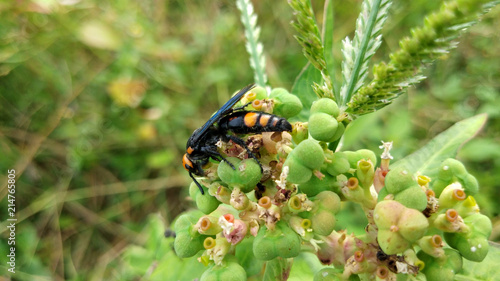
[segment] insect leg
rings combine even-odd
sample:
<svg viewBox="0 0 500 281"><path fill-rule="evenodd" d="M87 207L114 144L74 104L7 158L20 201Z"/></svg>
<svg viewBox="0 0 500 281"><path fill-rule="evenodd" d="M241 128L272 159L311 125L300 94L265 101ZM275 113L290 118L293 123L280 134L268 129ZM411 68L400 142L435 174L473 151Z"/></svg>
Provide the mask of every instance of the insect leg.
<svg viewBox="0 0 500 281"><path fill-rule="evenodd" d="M246 103L246 104L236 108L233 108L231 112L242 110L245 110L243 109L252 103L253 102L250 102Z"/></svg>
<svg viewBox="0 0 500 281"><path fill-rule="evenodd" d="M245 148L246 149L249 156L256 160L260 167L261 171L262 172L264 171L260 162L256 157L251 151L248 147L243 140L235 136L229 135L225 136L232 141L240 146Z"/></svg>
<svg viewBox="0 0 500 281"><path fill-rule="evenodd" d="M190 176L198 187L202 195L204 195L204 191L201 185L200 184L195 178L190 171L189 174Z"/></svg>
<svg viewBox="0 0 500 281"><path fill-rule="evenodd" d="M210 149L211 148L203 148L202 150L203 152L208 154L212 158L218 161L222 161L226 162L234 171L236 169L233 164L226 160L218 151Z"/></svg>

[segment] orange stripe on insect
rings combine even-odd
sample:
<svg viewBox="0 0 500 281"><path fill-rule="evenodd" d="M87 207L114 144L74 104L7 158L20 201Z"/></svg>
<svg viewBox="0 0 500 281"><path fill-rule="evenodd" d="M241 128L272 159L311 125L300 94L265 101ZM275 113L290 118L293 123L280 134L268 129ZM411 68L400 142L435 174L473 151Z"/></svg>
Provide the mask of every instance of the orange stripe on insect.
<svg viewBox="0 0 500 281"><path fill-rule="evenodd" d="M275 127L276 127L277 124L279 120L279 118L274 118L273 123L272 121L272 126Z"/></svg>
<svg viewBox="0 0 500 281"><path fill-rule="evenodd" d="M265 127L268 123L268 122L272 116L270 115L266 115L262 114L260 118L259 122L262 127Z"/></svg>
<svg viewBox="0 0 500 281"><path fill-rule="evenodd" d="M256 124L257 120L258 114L257 114L253 112L249 112L245 114L244 118L244 122L247 127L252 127Z"/></svg>
<svg viewBox="0 0 500 281"><path fill-rule="evenodd" d="M189 168L193 168L193 166L192 162L188 159L187 154L184 154L183 159L183 167L187 170L189 171Z"/></svg>
<svg viewBox="0 0 500 281"><path fill-rule="evenodd" d="M191 154L194 150L192 147L188 147L187 150L187 154Z"/></svg>

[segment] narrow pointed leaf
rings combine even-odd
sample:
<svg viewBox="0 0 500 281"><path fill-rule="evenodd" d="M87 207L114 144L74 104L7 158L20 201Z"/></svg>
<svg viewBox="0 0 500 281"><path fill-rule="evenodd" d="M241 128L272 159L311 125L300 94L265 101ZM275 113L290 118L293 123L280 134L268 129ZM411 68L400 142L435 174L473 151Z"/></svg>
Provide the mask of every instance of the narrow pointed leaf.
<svg viewBox="0 0 500 281"><path fill-rule="evenodd" d="M487 118L486 114L482 114L461 121L457 123L431 140L423 147L417 151L391 165L391 169L403 166L413 172L417 172L432 178L436 176L441 162L448 158L452 158L455 157L460 147L479 132L485 123Z"/></svg>

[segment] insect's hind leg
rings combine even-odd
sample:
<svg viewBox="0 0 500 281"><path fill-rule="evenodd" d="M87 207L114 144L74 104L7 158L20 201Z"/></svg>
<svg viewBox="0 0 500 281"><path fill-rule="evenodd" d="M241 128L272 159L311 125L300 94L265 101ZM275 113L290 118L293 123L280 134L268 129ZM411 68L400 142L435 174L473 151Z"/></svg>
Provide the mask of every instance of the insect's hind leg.
<svg viewBox="0 0 500 281"><path fill-rule="evenodd" d="M251 102L249 102L239 107L235 108L232 109L231 112L240 111L240 110L244 110L245 108L246 107L251 104L253 103Z"/></svg>
<svg viewBox="0 0 500 281"><path fill-rule="evenodd" d="M225 136L232 141L240 146L245 148L247 152L250 157L256 160L256 161L259 165L262 173L263 173L263 169L261 163L251 151L248 147L243 140L235 136L229 135Z"/></svg>

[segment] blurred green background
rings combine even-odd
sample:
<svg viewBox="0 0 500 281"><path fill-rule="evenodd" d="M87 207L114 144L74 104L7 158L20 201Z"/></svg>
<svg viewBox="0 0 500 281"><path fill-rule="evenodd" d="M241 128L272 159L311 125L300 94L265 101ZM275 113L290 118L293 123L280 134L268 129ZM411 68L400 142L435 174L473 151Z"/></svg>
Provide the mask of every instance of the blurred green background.
<svg viewBox="0 0 500 281"><path fill-rule="evenodd" d="M234 1L139 1L117 0L111 1L39 0L35 1L1 1L0 6L0 162L1 209L0 248L2 258L7 254L6 199L6 178L8 169L16 169L17 265L16 278L20 280L112 280L123 267L121 254L129 245L143 241L147 215L158 213L168 226L178 214L193 205L186 197L190 179L180 163L188 137L237 90L252 82L253 75L245 48L244 33ZM458 156L479 180L482 190L477 200L496 225L492 239L499 241L500 155L500 9L497 7L460 39L460 44L446 59L430 67L425 73L429 78L414 88L392 105L374 114L362 117L347 131L343 150L366 148L379 152L380 140L393 140L395 160L404 157L459 120L481 113L489 113L489 120L481 134L464 146ZM285 1L254 1L264 49L270 86L290 88L306 61L293 36L291 10ZM384 33L384 41L374 61L386 59L389 53L397 49L399 41L412 27L421 24L425 15L439 6L440 2L419 0L394 2ZM340 64L341 39L352 36L361 1L335 1L335 56ZM322 15L322 1L313 1L320 22ZM6 271L5 263L1 263L0 274Z"/></svg>

